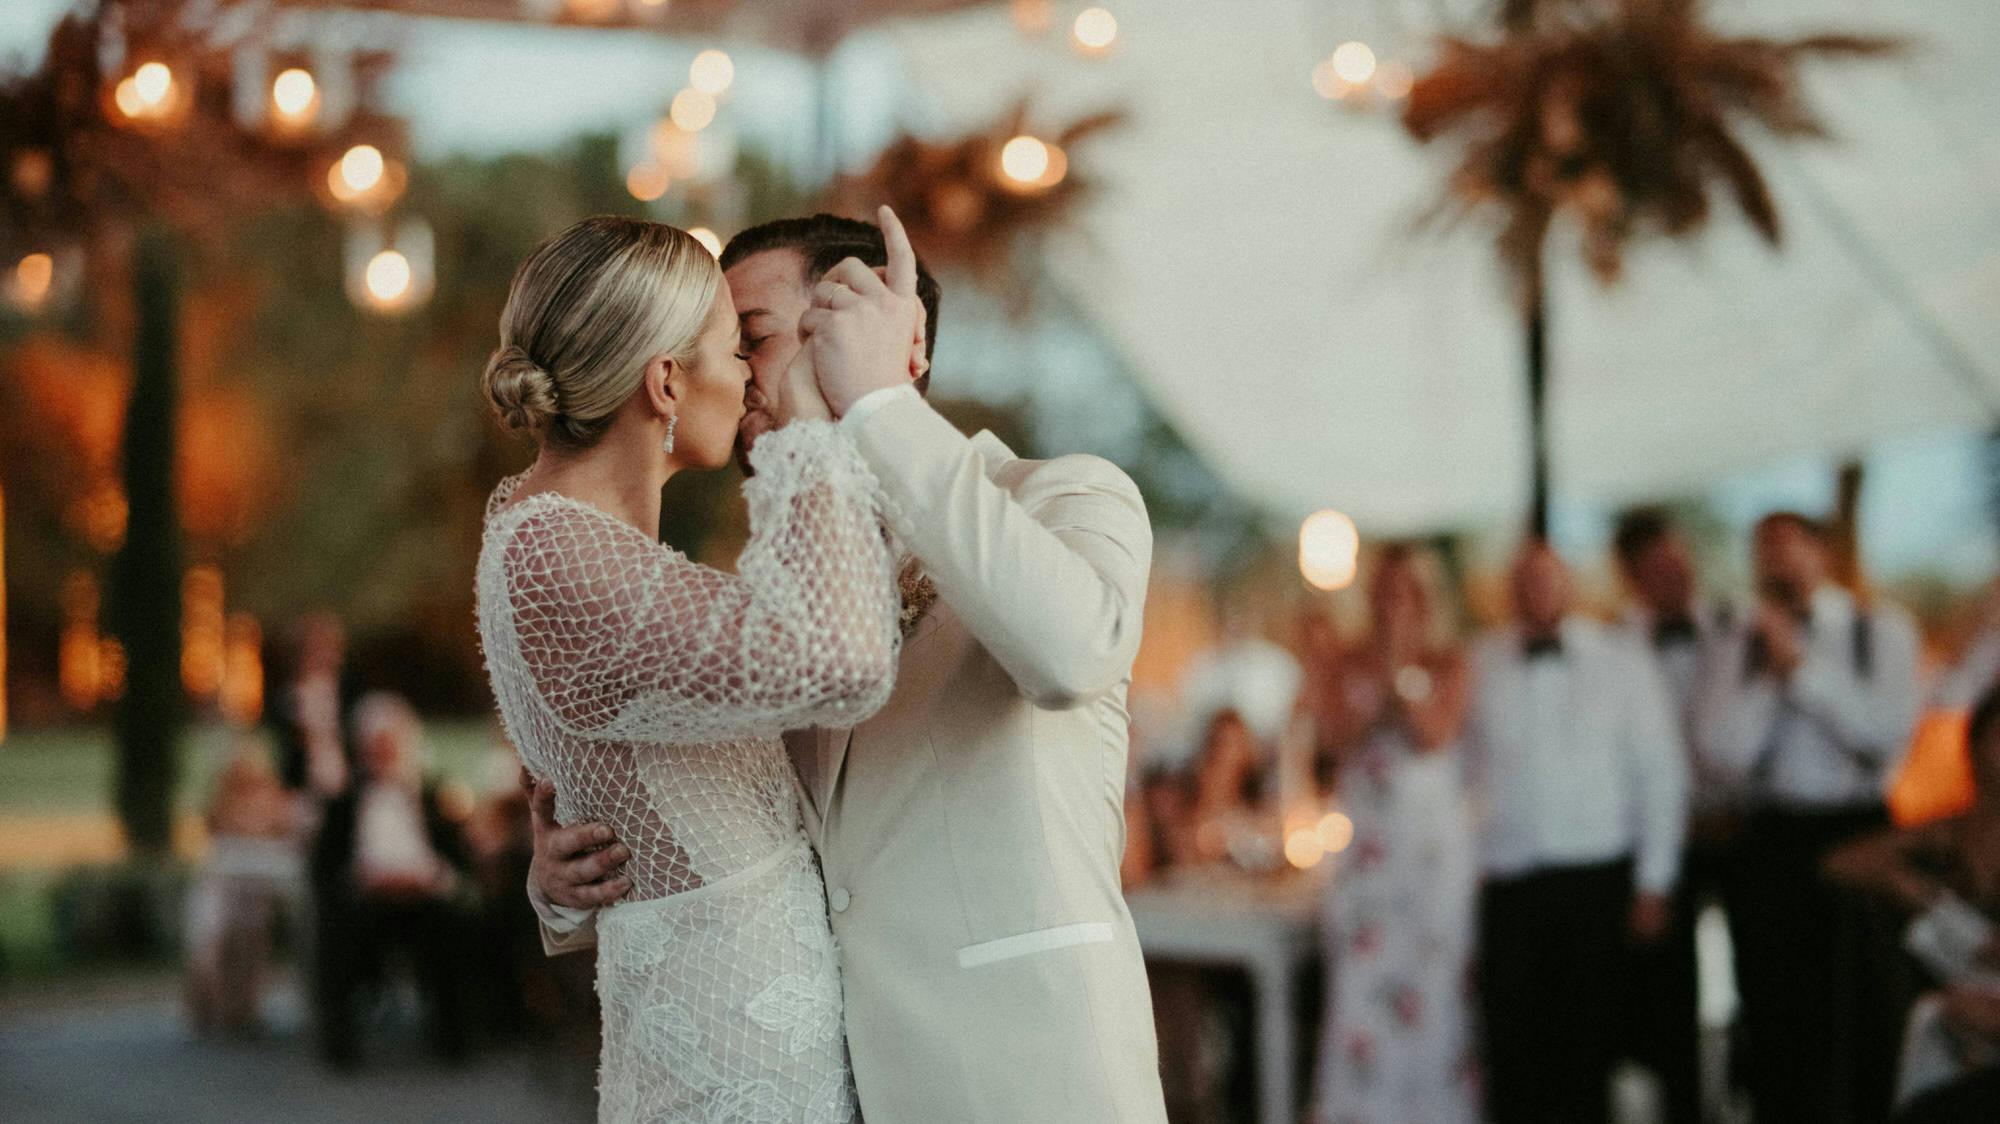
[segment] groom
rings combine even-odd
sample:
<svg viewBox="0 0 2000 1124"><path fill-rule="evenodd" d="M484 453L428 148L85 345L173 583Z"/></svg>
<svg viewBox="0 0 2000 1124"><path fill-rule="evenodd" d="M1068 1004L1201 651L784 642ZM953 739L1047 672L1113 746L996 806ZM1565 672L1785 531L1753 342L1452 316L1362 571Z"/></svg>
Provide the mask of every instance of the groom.
<svg viewBox="0 0 2000 1124"><path fill-rule="evenodd" d="M1152 1010L1141 952L1120 890L1129 672L1138 646L1151 550L1150 524L1135 484L1108 461L1080 455L1044 462L1019 459L989 432L965 438L923 400L939 289L920 271L926 357L893 383L822 356L816 366L826 399L882 482L888 527L912 557L904 572L905 636L894 694L878 715L851 729L809 729L786 735L806 793L805 818L824 871L832 929L840 948L847 1037L863 1115L871 1124L1164 1122ZM820 215L765 224L740 233L722 254L755 384L769 399L816 318L855 299L873 299L874 272L908 244L854 220ZM617 899L622 851L600 825L553 826L549 790L537 794L536 851L529 884L552 953L590 943L589 908ZM744 420L747 441L765 426L756 412Z"/></svg>

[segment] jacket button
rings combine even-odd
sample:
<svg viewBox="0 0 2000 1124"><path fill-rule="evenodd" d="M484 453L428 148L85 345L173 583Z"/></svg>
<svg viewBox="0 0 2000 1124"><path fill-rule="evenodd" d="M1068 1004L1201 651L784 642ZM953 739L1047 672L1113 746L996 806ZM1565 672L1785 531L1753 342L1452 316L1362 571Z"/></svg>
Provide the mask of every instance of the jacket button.
<svg viewBox="0 0 2000 1124"><path fill-rule="evenodd" d="M851 899L848 891L841 887L836 887L830 890L828 899L830 907L834 912L843 912L848 908Z"/></svg>

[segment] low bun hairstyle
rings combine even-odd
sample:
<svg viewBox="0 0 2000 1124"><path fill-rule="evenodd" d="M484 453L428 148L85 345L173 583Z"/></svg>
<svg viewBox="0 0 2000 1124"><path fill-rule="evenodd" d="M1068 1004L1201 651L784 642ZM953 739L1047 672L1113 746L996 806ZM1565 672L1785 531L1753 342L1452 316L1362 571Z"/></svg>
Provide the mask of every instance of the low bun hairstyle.
<svg viewBox="0 0 2000 1124"><path fill-rule="evenodd" d="M581 222L542 242L516 272L500 322L500 342L486 366L482 382L495 414L510 430L530 432L542 444L570 450L586 449L601 439L619 408L639 386L646 363L663 354L685 363L710 313L723 277L718 263L698 241L675 227L634 219L601 215Z"/></svg>

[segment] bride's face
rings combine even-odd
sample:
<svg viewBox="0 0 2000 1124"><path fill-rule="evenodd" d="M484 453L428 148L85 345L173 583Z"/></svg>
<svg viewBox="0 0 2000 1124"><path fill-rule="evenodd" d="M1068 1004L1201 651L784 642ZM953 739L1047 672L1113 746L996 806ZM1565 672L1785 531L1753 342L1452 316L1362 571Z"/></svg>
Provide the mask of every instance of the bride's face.
<svg viewBox="0 0 2000 1124"><path fill-rule="evenodd" d="M747 466L746 452L757 437L775 426L766 404L774 401L784 373L802 345L797 324L810 304L810 289L804 281L804 260L796 250L776 249L752 255L735 264L726 274L727 286L733 296L741 350L749 364L752 379L751 406L742 419L738 444L739 460Z"/></svg>
<svg viewBox="0 0 2000 1124"><path fill-rule="evenodd" d="M679 366L669 381L676 405L674 460L687 468L712 469L727 465L746 411L746 389L750 381L750 370L737 352L737 314L727 286L719 287L710 313L687 363Z"/></svg>

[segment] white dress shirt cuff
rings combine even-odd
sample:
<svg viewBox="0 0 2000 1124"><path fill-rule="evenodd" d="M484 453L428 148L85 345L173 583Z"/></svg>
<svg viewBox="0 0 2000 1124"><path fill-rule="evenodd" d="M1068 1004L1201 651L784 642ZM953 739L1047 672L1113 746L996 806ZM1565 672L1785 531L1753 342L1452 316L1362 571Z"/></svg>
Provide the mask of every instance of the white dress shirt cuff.
<svg viewBox="0 0 2000 1124"><path fill-rule="evenodd" d="M871 416L885 406L900 399L922 399L914 385L905 384L872 391L853 402L839 420L841 426L850 430L857 429Z"/></svg>
<svg viewBox="0 0 2000 1124"><path fill-rule="evenodd" d="M551 936L566 937L593 925L596 914L596 910L565 907L552 902L543 894L531 875L527 883L527 895L534 911Z"/></svg>

